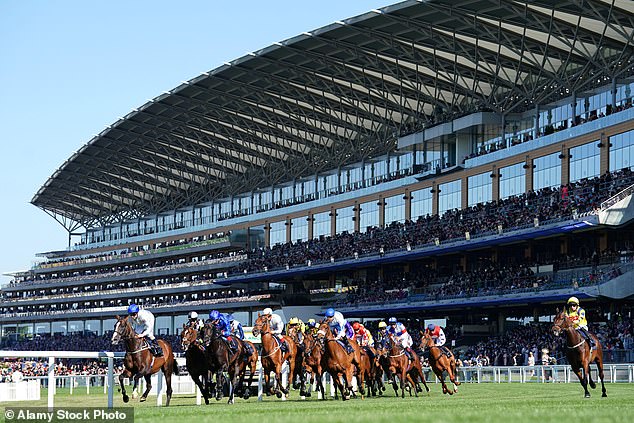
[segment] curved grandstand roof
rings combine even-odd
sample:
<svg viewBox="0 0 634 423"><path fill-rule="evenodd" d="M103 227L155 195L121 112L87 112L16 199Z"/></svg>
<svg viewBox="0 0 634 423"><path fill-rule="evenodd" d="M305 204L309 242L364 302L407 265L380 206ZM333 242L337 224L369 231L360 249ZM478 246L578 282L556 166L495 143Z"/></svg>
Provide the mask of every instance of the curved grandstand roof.
<svg viewBox="0 0 634 423"><path fill-rule="evenodd" d="M632 77L634 6L632 1L571 0L567 1L432 0L403 2L315 30L255 52L195 78L141 106L104 130L65 162L38 191L31 202L52 215L87 226L152 214L266 187L383 154L396 147L395 134L418 129L483 109L505 114L525 111L576 92L588 91L615 78Z"/></svg>

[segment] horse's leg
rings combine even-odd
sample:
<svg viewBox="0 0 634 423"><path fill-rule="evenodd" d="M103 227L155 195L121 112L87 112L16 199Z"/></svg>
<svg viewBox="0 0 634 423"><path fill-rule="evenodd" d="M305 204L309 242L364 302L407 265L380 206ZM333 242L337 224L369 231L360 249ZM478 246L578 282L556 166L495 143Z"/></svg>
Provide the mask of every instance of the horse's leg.
<svg viewBox="0 0 634 423"><path fill-rule="evenodd" d="M133 387L132 396L131 394L132 399L136 399L138 396L138 387L139 379L143 376L139 373L136 373L133 377Z"/></svg>
<svg viewBox="0 0 634 423"><path fill-rule="evenodd" d="M456 387L460 386L461 382L458 381L458 374L456 368L456 364L455 359L451 359L450 367L452 372L453 379L451 379L451 380L454 385L454 392L457 392L458 388Z"/></svg>
<svg viewBox="0 0 634 423"><path fill-rule="evenodd" d="M162 371L165 379L166 391L166 407L169 406L173 391L171 383L171 379L173 371L173 367L174 359L172 355L173 354L169 354L169 358L162 367ZM160 392L156 394L160 394Z"/></svg>
<svg viewBox="0 0 634 423"><path fill-rule="evenodd" d="M125 387L124 384L124 379L126 378L130 379L131 375L130 371L126 369L119 375L119 379L120 387L122 394L122 398L124 403L128 403L129 401L129 397L126 393Z"/></svg>
<svg viewBox="0 0 634 423"><path fill-rule="evenodd" d="M285 389L285 388L282 383L282 379L281 370L282 365L278 363L276 365L274 373L275 373L276 386L275 393L278 398L282 398L282 395L288 394L288 389Z"/></svg>
<svg viewBox="0 0 634 423"><path fill-rule="evenodd" d="M192 374L192 378L194 382L198 388L205 401L206 406L207 405L209 404L209 400L206 389L205 384L202 382L206 379L204 379L204 373L195 373L197 374Z"/></svg>
<svg viewBox="0 0 634 423"><path fill-rule="evenodd" d="M276 393L272 389L273 387L269 384L271 383L270 376L270 368L262 366L264 367L260 370L264 372L264 392L265 392L267 396L269 396Z"/></svg>
<svg viewBox="0 0 634 423"><path fill-rule="evenodd" d="M152 385L151 384L151 375L145 375L143 376L146 383L146 387L141 397L140 398L140 402L142 402L146 401L147 397L147 396L149 393Z"/></svg>
<svg viewBox="0 0 634 423"><path fill-rule="evenodd" d="M601 354L597 353L595 360L596 366L597 364L599 378L601 382L602 388L602 397L607 397L607 394L606 389L604 383L604 368L602 358L602 351Z"/></svg>
<svg viewBox="0 0 634 423"><path fill-rule="evenodd" d="M584 390L584 396L589 399L590 395L590 394L587 388L587 383L586 374L584 374L584 369L580 367L577 368L573 368L573 371L577 376Z"/></svg>
<svg viewBox="0 0 634 423"><path fill-rule="evenodd" d="M223 397L224 382L223 369L221 368L217 370L216 375L215 399L218 401Z"/></svg>

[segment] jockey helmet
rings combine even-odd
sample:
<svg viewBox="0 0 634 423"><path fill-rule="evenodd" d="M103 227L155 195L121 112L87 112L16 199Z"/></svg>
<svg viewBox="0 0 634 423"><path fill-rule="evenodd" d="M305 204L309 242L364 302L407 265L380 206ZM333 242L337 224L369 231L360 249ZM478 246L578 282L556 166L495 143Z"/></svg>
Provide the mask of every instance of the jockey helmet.
<svg viewBox="0 0 634 423"><path fill-rule="evenodd" d="M128 311L128 314L134 314L139 312L139 306L133 303L134 304L130 304L127 311Z"/></svg>
<svg viewBox="0 0 634 423"><path fill-rule="evenodd" d="M190 320L194 320L198 319L198 313L194 311L191 311L188 315L188 319Z"/></svg>
<svg viewBox="0 0 634 423"><path fill-rule="evenodd" d="M397 322L397 321L396 317L391 317L388 319L388 323L391 324L396 324Z"/></svg>
<svg viewBox="0 0 634 423"><path fill-rule="evenodd" d="M272 309L267 307L267 308L264 309L262 314L265 315L272 315L273 312Z"/></svg>
<svg viewBox="0 0 634 423"><path fill-rule="evenodd" d="M379 321L378 327L379 329L386 328L387 326L386 322L382 321L380 323Z"/></svg>
<svg viewBox="0 0 634 423"><path fill-rule="evenodd" d="M335 313L335 310L332 308L328 308L325 313L325 316L328 317L333 317Z"/></svg>
<svg viewBox="0 0 634 423"><path fill-rule="evenodd" d="M299 324L299 318L297 317L293 317L289 320L288 324L291 325L295 325Z"/></svg>
<svg viewBox="0 0 634 423"><path fill-rule="evenodd" d="M436 327L435 324L431 323L427 326L427 329L431 331L435 330Z"/></svg>
<svg viewBox="0 0 634 423"><path fill-rule="evenodd" d="M352 325L353 330L356 331L360 329L360 323L358 322L354 322Z"/></svg>
<svg viewBox="0 0 634 423"><path fill-rule="evenodd" d="M220 318L220 314L219 311L215 310L212 310L209 314L209 319L212 320L217 320Z"/></svg>
<svg viewBox="0 0 634 423"><path fill-rule="evenodd" d="M573 296L574 297L570 297L567 302L568 305L579 305L579 300L577 298Z"/></svg>
<svg viewBox="0 0 634 423"><path fill-rule="evenodd" d="M307 321L307 325L310 327L314 327L316 326L316 322L315 319L310 319Z"/></svg>

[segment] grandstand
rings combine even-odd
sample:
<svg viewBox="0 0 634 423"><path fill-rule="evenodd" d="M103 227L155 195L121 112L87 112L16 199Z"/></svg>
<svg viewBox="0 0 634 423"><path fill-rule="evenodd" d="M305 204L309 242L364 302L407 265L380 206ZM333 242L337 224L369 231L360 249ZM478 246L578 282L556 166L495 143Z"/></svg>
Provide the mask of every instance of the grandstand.
<svg viewBox="0 0 634 423"><path fill-rule="evenodd" d="M158 334L174 336L191 310L206 314L212 308L230 312L248 326L265 306L307 319L333 304L347 316L370 320L393 314L412 320L443 319L467 341L492 335L502 336L521 321L546 319L572 294L580 298L594 322L631 321L634 292L634 172L634 6L626 0L557 1L428 0L402 2L309 32L249 54L201 75L152 100L112 124L70 157L35 194L31 202L62 224L68 233L69 247L40 254L46 261L13 275L13 281L0 290L0 333L7 344L38 335L47 338L77 332L100 336L114 327L114 317L134 301L153 310Z"/></svg>

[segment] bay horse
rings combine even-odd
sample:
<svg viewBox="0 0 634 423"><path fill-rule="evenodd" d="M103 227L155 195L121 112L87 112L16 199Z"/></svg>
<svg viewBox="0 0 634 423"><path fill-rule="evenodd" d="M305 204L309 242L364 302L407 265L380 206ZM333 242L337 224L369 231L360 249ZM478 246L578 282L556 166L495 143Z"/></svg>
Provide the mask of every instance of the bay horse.
<svg viewBox="0 0 634 423"><path fill-rule="evenodd" d="M307 335L304 337L303 344L304 349L303 351L302 370L305 375L300 390L300 395L310 397L312 385L317 383L317 388L322 395L322 399L326 399L324 387L322 381L323 369L321 364L322 360L322 347L315 337L311 335ZM306 381L310 382L308 388L306 388Z"/></svg>
<svg viewBox="0 0 634 423"><path fill-rule="evenodd" d="M305 382L305 372L303 372L303 364L304 354L303 356L304 348L304 339L308 336L301 332L297 326L293 326L288 329L287 336L291 338L296 345L297 352L295 356L295 364L294 368L295 372L292 377L293 387L295 389L301 388ZM306 396L304 391L303 393L300 393L301 396Z"/></svg>
<svg viewBox="0 0 634 423"><path fill-rule="evenodd" d="M247 348L244 349L243 360L245 363L240 374L240 379L236 391L244 400L249 399L250 395L250 389L256 372L258 359L259 356L256 348L252 342L246 340L242 340L243 344L248 344L252 352L249 356ZM249 379L245 387L244 383L247 368L249 371Z"/></svg>
<svg viewBox="0 0 634 423"><path fill-rule="evenodd" d="M360 349L358 343L352 339L347 339L354 351L350 355L346 350L335 338L327 322L322 322L317 333L317 338L321 344L323 349L322 366L331 375L332 379L336 386L342 394L342 400L347 400L353 392L352 389L352 378L356 369L358 389L362 396L365 395L364 382L365 369L361 367Z"/></svg>
<svg viewBox="0 0 634 423"><path fill-rule="evenodd" d="M209 404L208 380L209 368L203 347L197 341L199 334L198 330L193 326L183 324L183 328L181 334L181 349L185 351L186 363L186 367L190 376L198 387L207 405Z"/></svg>
<svg viewBox="0 0 634 423"><path fill-rule="evenodd" d="M282 352L281 347L270 330L270 315L262 315L258 312L258 317L254 324L252 332L254 336L260 336L262 345L261 362L264 375L265 386L264 390L267 395L275 394L278 398L289 393L288 387L284 387L282 383L282 368L285 361L288 361L289 367L289 383L295 373L295 368L297 349L295 342L287 336L282 336L288 347L288 352ZM275 391L270 383L270 374L272 371L275 375Z"/></svg>
<svg viewBox="0 0 634 423"><path fill-rule="evenodd" d="M149 350L149 346L145 340L137 337L128 316L123 317L115 316L116 321L111 341L113 345L118 344L123 341L126 349L126 354L123 360L124 366L124 370L119 377L119 381L122 394L123 402L127 403L129 399L124 386L124 378L133 378L133 388L132 397L136 399L139 379L143 377L146 383L146 388L140 398L140 402L144 402L151 389L151 376L161 370L165 378L166 386L166 406L169 406L172 394L171 379L172 372L178 375L178 366L174 357L171 345L163 340L158 339L158 343L163 352L163 357L154 357Z"/></svg>
<svg viewBox="0 0 634 423"><path fill-rule="evenodd" d="M432 370L437 377L441 382L443 394L448 394L452 395L457 392L458 388L457 388L461 383L457 380L456 361L454 354L450 351L451 357L447 357L440 347L436 346L434 341L430 334L421 332L421 341L420 346L423 351L429 350L429 363ZM444 374L445 370L447 372L449 379L453 385L453 389L449 389L446 384Z"/></svg>
<svg viewBox="0 0 634 423"><path fill-rule="evenodd" d="M220 328L216 325L209 322L203 327L203 340L206 350L206 356L209 368L216 376L215 396L216 400L222 399L224 386L224 372L228 373L230 380L228 404L233 404L235 391L238 384L239 377L246 365L243 359L244 347L238 338L233 337L237 344L237 350L232 352L228 343L222 335Z"/></svg>
<svg viewBox="0 0 634 423"><path fill-rule="evenodd" d="M412 349L412 361L407 356L405 350L402 346L395 341L391 334L387 339L387 344L380 362L387 376L391 381L396 396L398 396L398 385L395 378L398 377L400 382L401 397L404 398L405 385L408 381L414 391L415 395L418 398L418 393L421 389L418 385L418 381L422 382L427 392L430 390L426 383L421 364L417 355Z"/></svg>
<svg viewBox="0 0 634 423"><path fill-rule="evenodd" d="M592 350L585 338L574 328L574 324L562 309L561 313L558 311L553 321L552 331L555 336L565 333L566 337L566 357L573 371L577 376L584 389L584 397L588 399L591 395L587 388L589 384L592 389L596 389L596 385L592 378L589 367L591 363L595 363L598 369L598 373L602 387L602 397L607 397L606 389L604 383L603 356L602 346L596 335L590 334L596 344L596 349Z"/></svg>

